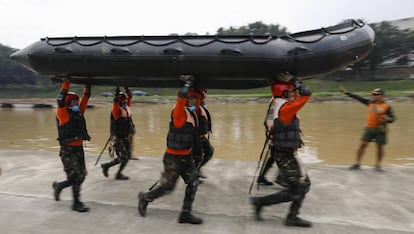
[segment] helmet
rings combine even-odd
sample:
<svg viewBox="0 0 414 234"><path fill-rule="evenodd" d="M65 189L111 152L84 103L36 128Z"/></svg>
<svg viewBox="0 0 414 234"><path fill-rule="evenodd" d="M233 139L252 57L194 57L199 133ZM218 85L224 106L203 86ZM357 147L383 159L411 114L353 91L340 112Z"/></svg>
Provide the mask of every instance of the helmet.
<svg viewBox="0 0 414 234"><path fill-rule="evenodd" d="M69 102L73 100L79 100L79 97L76 93L72 92L68 92L65 99L65 102L68 106L69 104Z"/></svg>
<svg viewBox="0 0 414 234"><path fill-rule="evenodd" d="M196 97L198 100L200 98L201 94L196 91L192 89L192 90L189 91L188 96L189 97Z"/></svg>
<svg viewBox="0 0 414 234"><path fill-rule="evenodd" d="M274 97L281 97L283 96L283 92L286 91L290 90L295 89L295 86L290 82L275 81L271 86L271 90Z"/></svg>
<svg viewBox="0 0 414 234"><path fill-rule="evenodd" d="M126 94L122 92L121 91L118 95L118 99L119 103L121 103L125 101L125 99L126 101L128 97L127 94Z"/></svg>

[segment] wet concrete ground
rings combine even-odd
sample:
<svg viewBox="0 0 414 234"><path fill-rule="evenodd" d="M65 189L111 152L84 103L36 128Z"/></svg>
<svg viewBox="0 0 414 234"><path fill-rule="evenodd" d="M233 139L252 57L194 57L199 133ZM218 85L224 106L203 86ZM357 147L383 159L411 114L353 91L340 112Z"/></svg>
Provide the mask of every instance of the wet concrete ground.
<svg viewBox="0 0 414 234"><path fill-rule="evenodd" d="M367 165L360 171L350 171L344 166L336 166L317 164L305 164L313 183L301 210L301 217L312 221L314 226L310 228L287 227L282 224L289 207L289 203L265 207L263 214L265 220L261 222L255 221L249 199L248 190L258 162L213 160L205 167L204 172L208 177L199 187L194 204L194 214L202 217L205 222L201 225L178 224L177 220L184 195L184 185L181 180L172 193L149 204L146 218L140 217L137 211L137 195L139 191L145 191L158 180L162 167L161 158L142 157L137 161L130 161L124 173L132 178L127 181L118 181L113 179L117 168L110 168L110 178L104 177L99 166L94 166L97 155L86 155L87 168L89 173L83 186L82 199L92 210L87 213L77 213L70 209L72 201L71 191L68 187L61 193L61 201L57 202L53 200L51 184L56 180L60 181L66 178L57 152L0 150L0 164L2 171L0 178L0 233L14 234L21 233L89 233L178 233L325 233L329 234L346 233L414 233L414 167L385 166L385 172L377 172ZM261 195L276 192L281 187L275 186L254 188L253 195ZM110 159L104 154L101 163Z"/></svg>

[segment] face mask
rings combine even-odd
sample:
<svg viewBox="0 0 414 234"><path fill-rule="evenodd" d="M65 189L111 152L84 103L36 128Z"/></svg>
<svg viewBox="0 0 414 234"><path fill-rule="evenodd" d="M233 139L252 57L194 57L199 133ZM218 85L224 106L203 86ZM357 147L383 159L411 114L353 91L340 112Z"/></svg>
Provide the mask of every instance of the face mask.
<svg viewBox="0 0 414 234"><path fill-rule="evenodd" d="M196 107L194 105L188 108L190 112L192 112L196 110Z"/></svg>
<svg viewBox="0 0 414 234"><path fill-rule="evenodd" d="M75 105L70 108L70 109L75 112L79 112L79 110L80 110L78 105Z"/></svg>

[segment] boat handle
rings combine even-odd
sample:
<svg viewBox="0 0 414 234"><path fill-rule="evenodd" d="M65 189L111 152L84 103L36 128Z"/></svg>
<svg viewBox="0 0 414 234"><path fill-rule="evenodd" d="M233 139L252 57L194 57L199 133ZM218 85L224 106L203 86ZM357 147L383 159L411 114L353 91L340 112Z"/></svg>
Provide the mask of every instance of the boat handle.
<svg viewBox="0 0 414 234"><path fill-rule="evenodd" d="M221 49L219 52L219 54L226 55L242 55L242 52L240 50L236 49L232 49L224 48L226 49Z"/></svg>
<svg viewBox="0 0 414 234"><path fill-rule="evenodd" d="M183 54L183 51L181 49L177 48L167 48L163 50L164 55L165 54L172 55L179 55Z"/></svg>
<svg viewBox="0 0 414 234"><path fill-rule="evenodd" d="M289 55L296 55L309 52L309 49L305 47L296 47L290 50L285 54Z"/></svg>
<svg viewBox="0 0 414 234"><path fill-rule="evenodd" d="M73 53L72 52L72 50L62 47L57 47L53 49L55 50L54 51L58 53L67 54Z"/></svg>
<svg viewBox="0 0 414 234"><path fill-rule="evenodd" d="M130 52L129 50L120 48L113 48L109 51L111 51L111 53L120 54L129 54Z"/></svg>

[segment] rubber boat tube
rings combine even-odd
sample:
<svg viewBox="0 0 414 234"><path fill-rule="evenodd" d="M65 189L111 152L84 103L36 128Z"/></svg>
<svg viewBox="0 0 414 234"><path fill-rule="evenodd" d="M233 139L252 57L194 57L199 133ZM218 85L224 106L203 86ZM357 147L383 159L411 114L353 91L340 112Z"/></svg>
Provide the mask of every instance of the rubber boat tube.
<svg viewBox="0 0 414 234"><path fill-rule="evenodd" d="M130 36L98 37L67 37L45 38L27 47L12 54L11 58L37 73L59 79L70 77L73 83L99 85L109 85L145 87L179 87L181 84L178 78L181 75L195 75L199 87L221 89L247 89L268 86L278 74L288 71L302 79L330 73L343 68L360 60L368 54L371 48L375 34L371 27L359 20L351 20L338 25L320 29L285 35L280 37L265 35L217 36L210 35L198 36Z"/></svg>

